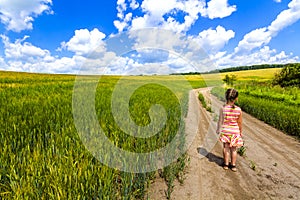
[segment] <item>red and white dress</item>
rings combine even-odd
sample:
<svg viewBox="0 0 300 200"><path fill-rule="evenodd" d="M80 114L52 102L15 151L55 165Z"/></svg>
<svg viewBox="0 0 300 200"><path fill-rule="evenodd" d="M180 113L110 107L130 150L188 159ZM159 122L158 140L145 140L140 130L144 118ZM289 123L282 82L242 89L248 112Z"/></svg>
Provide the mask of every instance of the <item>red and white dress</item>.
<svg viewBox="0 0 300 200"><path fill-rule="evenodd" d="M230 145L230 147L239 147L243 146L243 141L241 136L240 131L238 124L238 119L241 114L241 108L237 106L234 106L234 108L230 105L225 105L223 108L223 113L224 121L220 130L220 141L224 143L229 143Z"/></svg>

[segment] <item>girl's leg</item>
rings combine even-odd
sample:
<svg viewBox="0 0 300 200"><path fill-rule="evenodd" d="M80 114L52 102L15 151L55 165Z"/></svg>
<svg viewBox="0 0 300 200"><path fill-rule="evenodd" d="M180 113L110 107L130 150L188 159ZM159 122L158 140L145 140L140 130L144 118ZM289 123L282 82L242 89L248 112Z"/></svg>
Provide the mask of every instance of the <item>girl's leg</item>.
<svg viewBox="0 0 300 200"><path fill-rule="evenodd" d="M230 148L231 156L231 163L234 167L235 166L237 157L237 148L236 147L232 147Z"/></svg>
<svg viewBox="0 0 300 200"><path fill-rule="evenodd" d="M230 168L234 171L236 171L236 166L237 152L237 148L236 147L232 147L230 148L231 154L231 167L233 168Z"/></svg>
<svg viewBox="0 0 300 200"><path fill-rule="evenodd" d="M225 170L226 164L228 169L229 161L230 153L230 149L229 145L231 144L227 143L224 143L223 153L224 163L225 167L224 168Z"/></svg>

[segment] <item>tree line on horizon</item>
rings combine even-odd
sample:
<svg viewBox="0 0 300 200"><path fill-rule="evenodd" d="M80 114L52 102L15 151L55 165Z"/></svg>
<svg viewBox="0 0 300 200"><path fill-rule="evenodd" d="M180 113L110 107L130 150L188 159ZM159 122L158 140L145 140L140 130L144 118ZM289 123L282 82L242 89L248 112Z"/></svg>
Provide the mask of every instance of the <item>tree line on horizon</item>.
<svg viewBox="0 0 300 200"><path fill-rule="evenodd" d="M179 73L174 73L170 75L189 75L206 74L220 73L229 72L239 71L250 70L264 69L271 68L283 68L287 66L292 67L296 67L300 65L300 63L290 63L286 64L263 64L257 65L241 66L233 67L222 69L218 69L210 71L204 72L197 72Z"/></svg>

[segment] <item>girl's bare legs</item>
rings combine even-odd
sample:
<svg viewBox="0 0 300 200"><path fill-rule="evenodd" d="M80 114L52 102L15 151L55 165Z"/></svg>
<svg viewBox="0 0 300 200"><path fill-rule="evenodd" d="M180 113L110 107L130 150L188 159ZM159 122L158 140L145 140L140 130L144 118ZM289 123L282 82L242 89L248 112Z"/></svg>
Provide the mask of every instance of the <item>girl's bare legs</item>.
<svg viewBox="0 0 300 200"><path fill-rule="evenodd" d="M236 165L237 153L237 148L236 147L232 147L230 148L231 154L231 163L234 167Z"/></svg>
<svg viewBox="0 0 300 200"><path fill-rule="evenodd" d="M229 145L231 144L227 143L224 143L223 154L224 161L224 165L228 165L229 163L230 152L230 148Z"/></svg>
<svg viewBox="0 0 300 200"><path fill-rule="evenodd" d="M231 166L232 171L236 171L237 170L236 167L237 151L237 148L235 147L230 147L231 157L231 164L232 168Z"/></svg>

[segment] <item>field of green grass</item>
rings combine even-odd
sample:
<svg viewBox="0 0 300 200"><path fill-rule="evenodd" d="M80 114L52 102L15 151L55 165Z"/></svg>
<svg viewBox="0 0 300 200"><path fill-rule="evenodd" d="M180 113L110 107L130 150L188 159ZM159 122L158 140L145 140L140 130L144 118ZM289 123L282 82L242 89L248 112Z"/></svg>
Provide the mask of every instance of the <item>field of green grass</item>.
<svg viewBox="0 0 300 200"><path fill-rule="evenodd" d="M189 81L193 88L199 88L213 86L219 86L223 84L222 80L225 76L226 75L236 75L239 82L242 81L257 81L262 82L269 81L273 78L275 73L279 72L282 68L267 68L269 69L250 70L240 71L221 73L215 74L211 74L191 75L185 75L186 79Z"/></svg>
<svg viewBox="0 0 300 200"><path fill-rule="evenodd" d="M282 69L280 68L269 68L267 69L249 70L240 71L232 72L221 73L221 77L224 78L226 74L230 75L232 74L236 75L239 81L267 81L272 79L273 78L275 73L279 72Z"/></svg>
<svg viewBox="0 0 300 200"><path fill-rule="evenodd" d="M147 197L147 189L157 172L153 171L137 173L125 172L116 168L111 168L104 165L83 144L85 138L81 138L75 126L74 117L72 110L74 105L73 99L76 76L67 75L55 75L0 72L0 167L0 199L139 199ZM156 77L156 82L151 83L152 77L125 77L122 83L125 89L119 91L119 95L126 94L133 83L145 84L134 91L129 100L129 104L130 118L140 127L146 126L151 123L151 115L149 111L154 104L159 104L164 108L166 116L165 125L153 136L146 138L137 138L122 130L116 122L111 108L112 94L121 77L113 76L94 77L90 83L96 80L95 109L99 124L108 139L116 146L126 151L140 153L152 152L165 146L178 134L176 148L170 149L175 154L185 143L183 117L187 109L188 92L180 78L171 76L165 77ZM173 182L176 178L182 180L181 174L186 164L186 157L183 153L178 159L164 167L162 175L170 188L165 192L170 196L172 189ZM110 160L115 156L113 152L108 152L107 156ZM90 137L99 132L89 129ZM79 120L86 120L86 115L81 115ZM173 92L169 87L178 88L177 92ZM89 101L88 96L83 96L83 101ZM139 131L133 128L126 131Z"/></svg>

